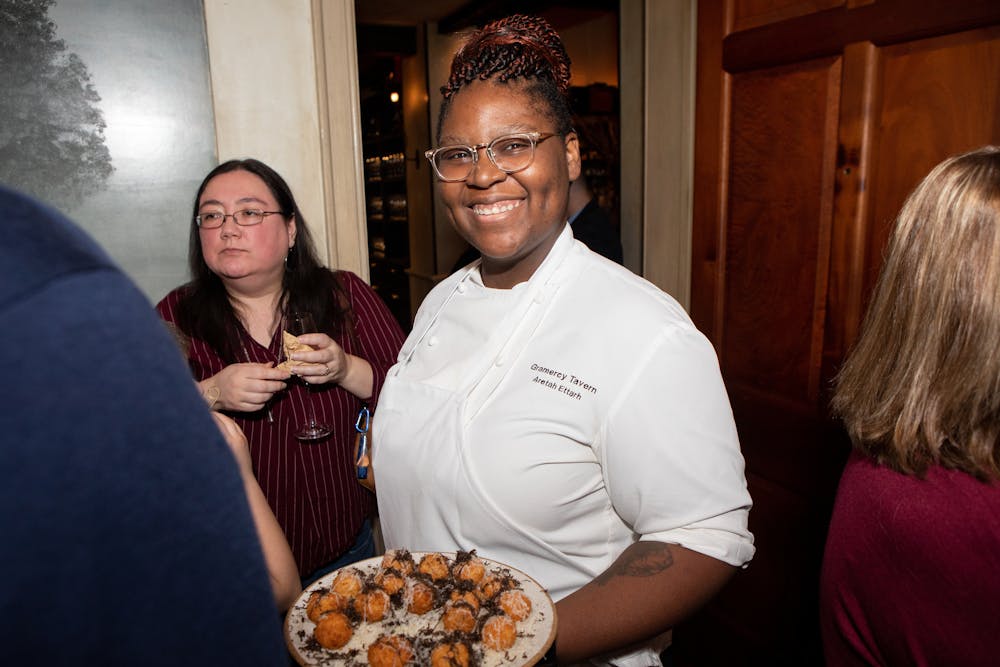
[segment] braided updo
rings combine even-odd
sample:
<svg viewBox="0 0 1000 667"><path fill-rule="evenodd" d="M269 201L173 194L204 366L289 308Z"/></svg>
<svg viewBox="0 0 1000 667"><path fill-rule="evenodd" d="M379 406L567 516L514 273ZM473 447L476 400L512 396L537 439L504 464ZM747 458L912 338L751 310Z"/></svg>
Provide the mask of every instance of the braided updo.
<svg viewBox="0 0 1000 667"><path fill-rule="evenodd" d="M569 107L569 92L571 73L569 56L557 32L543 18L521 15L513 15L490 23L472 34L453 58L449 79L441 89L444 98L439 115L438 134L455 95L466 85L477 80L491 80L505 84L522 81L526 84L525 91L544 102L558 132L564 134L572 130L571 113Z"/></svg>

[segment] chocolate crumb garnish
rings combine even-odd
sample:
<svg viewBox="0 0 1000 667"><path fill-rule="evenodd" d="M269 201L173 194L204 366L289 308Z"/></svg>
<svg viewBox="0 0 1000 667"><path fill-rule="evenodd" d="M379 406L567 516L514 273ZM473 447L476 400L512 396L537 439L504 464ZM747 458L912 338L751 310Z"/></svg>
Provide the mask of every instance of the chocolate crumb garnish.
<svg viewBox="0 0 1000 667"><path fill-rule="evenodd" d="M468 650L468 664L477 667L524 664L536 654L522 642L536 637L536 631L549 617L546 605L539 605L525 621L516 622L516 644L505 651L490 650L482 642L482 626L489 617L506 613L499 606L499 593L513 589L524 590L520 579L507 567L480 560L475 551L460 551L452 555L444 554L447 574L442 577L439 564L434 572L438 580L418 570L418 561L426 555L421 552L416 559L410 551L401 550L390 553L379 563L351 569L361 578L361 594L384 589L379 574L392 572L405 580L403 588L389 595L389 608L381 621L366 622L355 606L356 597L348 600L341 611L354 627L354 636L344 648L334 650L322 648L311 633L316 626L306 616L306 595L291 610L303 625L294 632L289 644L299 659L310 665L357 667L368 664L368 647L381 635L398 635L407 639L413 651L412 665L429 665L432 651L443 645L463 644ZM469 633L458 629L446 630L443 624L444 612L449 607L468 608L475 617L475 625ZM433 597L433 607L423 615L410 614L407 610L415 581L427 585ZM324 585L310 590L326 593L333 587ZM489 580L489 592L480 591L479 585ZM459 654L463 665L466 656L463 648ZM454 628L455 619L449 617L449 625ZM471 601L463 601L462 595L470 596ZM473 562L471 570L462 569Z"/></svg>

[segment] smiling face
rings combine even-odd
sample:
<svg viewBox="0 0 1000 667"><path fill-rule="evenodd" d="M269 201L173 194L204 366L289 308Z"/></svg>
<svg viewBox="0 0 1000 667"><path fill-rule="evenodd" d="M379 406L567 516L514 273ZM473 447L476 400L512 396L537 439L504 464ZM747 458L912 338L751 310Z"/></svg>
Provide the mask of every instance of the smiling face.
<svg viewBox="0 0 1000 667"><path fill-rule="evenodd" d="M294 217L286 218L282 215L268 215L260 224L246 227L238 226L230 216L220 228L199 230L203 258L210 269L221 278L229 289L239 285L239 291L256 292L280 287L284 270L284 260L295 239L296 225ZM237 170L217 175L208 182L199 199L198 213L217 211L229 214L245 209L259 209L265 211L281 211L276 199L262 178L247 171Z"/></svg>
<svg viewBox="0 0 1000 667"><path fill-rule="evenodd" d="M477 165L465 182L436 182L437 191L457 232L483 254L482 275L487 286L508 288L529 279L548 253L565 224L569 184L580 175L580 158L576 134L570 133L565 136L554 136L536 145L534 160L528 168L511 175L496 168L481 149ZM488 80L470 82L455 95L441 126L439 145L487 143L500 135L533 131L548 133L556 131L555 122L544 112L546 103L526 92L522 83L498 84Z"/></svg>

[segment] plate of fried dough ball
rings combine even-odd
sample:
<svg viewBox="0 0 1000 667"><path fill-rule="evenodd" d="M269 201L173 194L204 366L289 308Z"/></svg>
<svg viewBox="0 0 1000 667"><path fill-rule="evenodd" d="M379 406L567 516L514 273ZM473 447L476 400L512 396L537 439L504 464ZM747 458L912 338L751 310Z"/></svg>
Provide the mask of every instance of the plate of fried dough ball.
<svg viewBox="0 0 1000 667"><path fill-rule="evenodd" d="M539 661L556 638L556 612L549 594L531 577L506 565L479 556L474 552L413 552L392 549L379 557L365 560L329 573L306 588L287 613L284 626L286 643L294 659L302 666L369 665L376 667L399 667L415 665L438 667L482 667L505 666L527 667Z"/></svg>

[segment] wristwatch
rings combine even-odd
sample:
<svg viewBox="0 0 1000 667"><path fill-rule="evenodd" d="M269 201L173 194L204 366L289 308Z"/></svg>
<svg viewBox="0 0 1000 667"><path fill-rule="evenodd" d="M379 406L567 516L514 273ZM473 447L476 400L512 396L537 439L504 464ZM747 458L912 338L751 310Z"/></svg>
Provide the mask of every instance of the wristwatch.
<svg viewBox="0 0 1000 667"><path fill-rule="evenodd" d="M210 409L214 409L220 397L221 389L216 385L212 384L202 390L202 395Z"/></svg>

